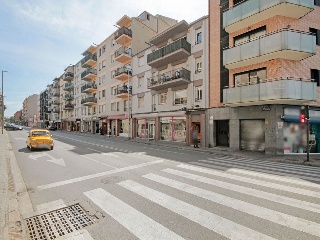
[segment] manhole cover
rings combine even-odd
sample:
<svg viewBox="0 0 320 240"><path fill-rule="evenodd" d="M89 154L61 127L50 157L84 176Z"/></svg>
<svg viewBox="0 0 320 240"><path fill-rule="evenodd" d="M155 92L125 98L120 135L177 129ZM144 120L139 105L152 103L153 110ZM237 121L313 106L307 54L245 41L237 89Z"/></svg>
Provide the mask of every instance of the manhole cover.
<svg viewBox="0 0 320 240"><path fill-rule="evenodd" d="M95 217L89 216L78 203L74 205L47 213L39 215L26 219L27 235L28 239L37 240L55 239L85 227L94 223L98 219Z"/></svg>

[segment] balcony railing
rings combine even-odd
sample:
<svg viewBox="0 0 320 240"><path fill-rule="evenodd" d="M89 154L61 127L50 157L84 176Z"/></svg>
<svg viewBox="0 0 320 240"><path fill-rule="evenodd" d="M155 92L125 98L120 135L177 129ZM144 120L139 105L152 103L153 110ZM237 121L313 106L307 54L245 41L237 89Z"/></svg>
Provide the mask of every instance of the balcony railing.
<svg viewBox="0 0 320 240"><path fill-rule="evenodd" d="M81 61L82 68L83 67L85 68L90 67L94 67L96 65L97 59L97 55L96 55L89 54L85 56Z"/></svg>
<svg viewBox="0 0 320 240"><path fill-rule="evenodd" d="M223 51L223 63L226 68L232 69L245 66L268 61L274 59L282 59L298 61L308 57L316 53L316 36L310 33L301 32L287 29L283 29L283 30L260 37L247 42L245 42L240 45L227 49Z"/></svg>
<svg viewBox="0 0 320 240"><path fill-rule="evenodd" d="M131 78L132 74L132 71L128 71L126 67L127 66L122 66L124 67L121 67L116 70L114 75L117 80L126 81L127 81L129 76ZM129 72L129 75L128 74Z"/></svg>
<svg viewBox="0 0 320 240"><path fill-rule="evenodd" d="M64 74L63 80L65 81L69 81L73 79L74 78L74 74L72 72L68 72Z"/></svg>
<svg viewBox="0 0 320 240"><path fill-rule="evenodd" d="M53 88L59 88L60 86L58 82L54 82L53 84Z"/></svg>
<svg viewBox="0 0 320 240"><path fill-rule="evenodd" d="M93 105L97 103L97 98L95 97L89 97L81 100L81 104L88 105Z"/></svg>
<svg viewBox="0 0 320 240"><path fill-rule="evenodd" d="M151 78L148 78L148 88L154 90L158 90L165 89L177 86L188 84L190 83L191 76L191 72L189 70L182 68L182 69L170 71L166 73L161 74Z"/></svg>
<svg viewBox="0 0 320 240"><path fill-rule="evenodd" d="M190 55L191 51L191 44L184 39L182 38L159 49L147 55L147 64L151 66L157 68L162 66L173 62L187 57Z"/></svg>
<svg viewBox="0 0 320 240"><path fill-rule="evenodd" d="M85 85L81 87L81 92L92 92L96 91L97 87L97 86L96 84L88 83L90 84L85 84Z"/></svg>
<svg viewBox="0 0 320 240"><path fill-rule="evenodd" d="M74 105L72 104L67 104L65 105L64 106L64 110L70 110L74 109Z"/></svg>
<svg viewBox="0 0 320 240"><path fill-rule="evenodd" d="M64 97L65 100L69 101L73 100L74 97L72 96L74 95L66 94Z"/></svg>
<svg viewBox="0 0 320 240"><path fill-rule="evenodd" d="M119 62L124 64L128 62L132 59L132 49L124 46L123 46L117 50L114 55L115 55L115 60Z"/></svg>
<svg viewBox="0 0 320 240"><path fill-rule="evenodd" d="M81 73L81 79L83 80L90 81L97 76L97 70L92 68L90 68Z"/></svg>
<svg viewBox="0 0 320 240"><path fill-rule="evenodd" d="M52 93L53 96L59 96L60 95L60 91L58 90L54 90Z"/></svg>
<svg viewBox="0 0 320 240"><path fill-rule="evenodd" d="M269 80L260 81L255 83L248 83L240 85L230 87L230 88L223 89L223 103L227 105L259 105L271 103L280 104L299 104L310 101L316 101L317 97L316 93L317 83L310 80L292 79L273 79Z"/></svg>
<svg viewBox="0 0 320 240"><path fill-rule="evenodd" d="M64 88L65 91L71 91L74 87L73 83L65 83Z"/></svg>
<svg viewBox="0 0 320 240"><path fill-rule="evenodd" d="M132 33L131 29L129 29L125 27L121 27L115 34L114 38L117 43L122 45L125 46L123 45L128 45L131 41L132 37Z"/></svg>
<svg viewBox="0 0 320 240"><path fill-rule="evenodd" d="M302 17L314 9L314 0L247 0L249 1L244 1L227 10L223 14L223 26L227 32L234 32L252 25L256 23L278 15L293 18L298 19Z"/></svg>

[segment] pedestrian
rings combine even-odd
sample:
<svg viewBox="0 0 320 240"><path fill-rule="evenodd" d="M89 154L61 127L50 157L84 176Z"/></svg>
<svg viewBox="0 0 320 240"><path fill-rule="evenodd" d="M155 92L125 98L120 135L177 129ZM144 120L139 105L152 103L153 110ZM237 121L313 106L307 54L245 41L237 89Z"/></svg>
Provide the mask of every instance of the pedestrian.
<svg viewBox="0 0 320 240"><path fill-rule="evenodd" d="M198 130L196 126L195 129L193 131L192 136L193 140L194 148L199 148L198 143Z"/></svg>
<svg viewBox="0 0 320 240"><path fill-rule="evenodd" d="M112 132L111 126L110 125L108 132L109 138L111 136Z"/></svg>
<svg viewBox="0 0 320 240"><path fill-rule="evenodd" d="M113 128L114 136L116 136L116 127L114 126Z"/></svg>

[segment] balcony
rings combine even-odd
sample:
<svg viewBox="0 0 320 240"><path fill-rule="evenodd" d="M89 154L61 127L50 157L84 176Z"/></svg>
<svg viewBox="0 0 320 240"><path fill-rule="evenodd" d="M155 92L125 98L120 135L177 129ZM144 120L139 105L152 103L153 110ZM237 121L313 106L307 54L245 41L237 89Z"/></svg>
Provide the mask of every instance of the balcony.
<svg viewBox="0 0 320 240"><path fill-rule="evenodd" d="M53 84L53 88L59 88L60 87L59 82L54 82Z"/></svg>
<svg viewBox="0 0 320 240"><path fill-rule="evenodd" d="M71 91L74 87L73 83L65 83L64 87L64 91Z"/></svg>
<svg viewBox="0 0 320 240"><path fill-rule="evenodd" d="M81 64L83 68L91 68L96 66L97 62L97 56L95 55L90 54L86 55L81 61Z"/></svg>
<svg viewBox="0 0 320 240"><path fill-rule="evenodd" d="M115 53L115 60L123 64L126 64L131 61L132 57L132 49L124 46L122 46L122 47L118 49Z"/></svg>
<svg viewBox="0 0 320 240"><path fill-rule="evenodd" d="M81 92L84 93L93 93L97 91L97 86L96 84L88 83L81 87Z"/></svg>
<svg viewBox="0 0 320 240"><path fill-rule="evenodd" d="M91 81L97 77L97 73L96 69L90 68L81 73L81 79L87 81Z"/></svg>
<svg viewBox="0 0 320 240"><path fill-rule="evenodd" d="M54 113L59 113L59 108L53 108L52 111Z"/></svg>
<svg viewBox="0 0 320 240"><path fill-rule="evenodd" d="M63 109L66 110L73 110L74 109L74 105L72 104L68 104L64 105Z"/></svg>
<svg viewBox="0 0 320 240"><path fill-rule="evenodd" d="M127 82L128 80L128 78L132 79L132 71L129 71L129 75L128 76L128 71L126 67L127 66L125 66L118 68L115 72L115 78L118 80L122 80L120 81Z"/></svg>
<svg viewBox="0 0 320 240"><path fill-rule="evenodd" d="M257 0L249 0L240 3L232 8L229 9L223 13L223 26L227 32L231 33L237 31L241 29L246 28L259 22L276 16L283 16L298 19L302 17L314 9L314 0L269 0L265 1Z"/></svg>
<svg viewBox="0 0 320 240"><path fill-rule="evenodd" d="M74 99L73 95L67 94L64 96L64 100L68 101L72 101Z"/></svg>
<svg viewBox="0 0 320 240"><path fill-rule="evenodd" d="M152 90L160 90L188 84L192 81L190 81L191 72L183 68L179 70L177 70L169 71L169 72L162 74L152 78L148 78L148 88Z"/></svg>
<svg viewBox="0 0 320 240"><path fill-rule="evenodd" d="M54 96L60 96L60 91L57 89L53 91L52 94Z"/></svg>
<svg viewBox="0 0 320 240"><path fill-rule="evenodd" d="M116 24L121 27L129 27L131 25L132 21L132 19L126 15L124 15Z"/></svg>
<svg viewBox="0 0 320 240"><path fill-rule="evenodd" d="M244 106L253 105L276 104L295 104L300 105L310 101L316 101L317 98L316 93L317 83L309 80L293 79L274 79L272 80L267 80L252 84L249 83L225 89L223 89L223 103L230 106Z"/></svg>
<svg viewBox="0 0 320 240"><path fill-rule="evenodd" d="M97 103L97 98L95 97L88 97L86 98L81 100L81 104L83 104L87 106L89 106L96 105Z"/></svg>
<svg viewBox="0 0 320 240"><path fill-rule="evenodd" d="M131 29L129 29L125 27L121 27L115 34L114 38L117 43L121 45L126 46L130 44L132 40L132 33Z"/></svg>
<svg viewBox="0 0 320 240"><path fill-rule="evenodd" d="M191 44L184 39L179 39L174 42L167 45L147 55L147 62L151 67L158 68L168 64L190 56L191 50Z"/></svg>
<svg viewBox="0 0 320 240"><path fill-rule="evenodd" d="M128 99L128 90L127 86L120 86L122 87L118 87L116 90L116 92L115 96L119 98L126 99ZM129 90L129 97L132 93L132 87L130 87Z"/></svg>
<svg viewBox="0 0 320 240"><path fill-rule="evenodd" d="M74 74L72 72L68 72L63 75L63 80L66 81L70 81L74 78Z"/></svg>
<svg viewBox="0 0 320 240"><path fill-rule="evenodd" d="M309 33L306 33L285 29L278 32L269 34L264 36L231 48L227 49L223 51L223 63L227 69L232 69L250 65L268 61L274 59L282 59L298 61L313 55L316 54L316 36Z"/></svg>
<svg viewBox="0 0 320 240"><path fill-rule="evenodd" d="M60 101L58 100L54 100L52 103L52 105L56 105L55 106L60 104Z"/></svg>

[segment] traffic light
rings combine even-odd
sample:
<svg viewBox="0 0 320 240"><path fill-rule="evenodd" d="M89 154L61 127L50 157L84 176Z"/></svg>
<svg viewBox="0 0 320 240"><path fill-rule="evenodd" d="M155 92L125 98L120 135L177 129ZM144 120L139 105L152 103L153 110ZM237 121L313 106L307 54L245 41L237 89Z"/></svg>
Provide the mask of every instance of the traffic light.
<svg viewBox="0 0 320 240"><path fill-rule="evenodd" d="M300 123L304 124L308 122L307 121L309 117L309 106L303 106L302 108L301 106L300 113Z"/></svg>
<svg viewBox="0 0 320 240"><path fill-rule="evenodd" d="M304 113L300 113L300 123L304 123L302 124L306 123L306 117Z"/></svg>

